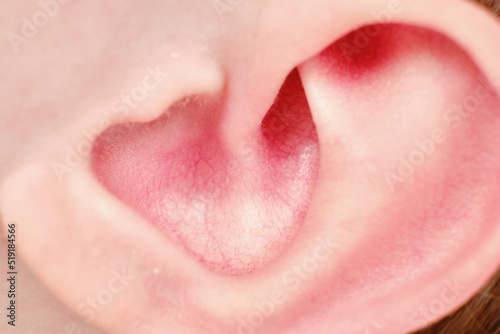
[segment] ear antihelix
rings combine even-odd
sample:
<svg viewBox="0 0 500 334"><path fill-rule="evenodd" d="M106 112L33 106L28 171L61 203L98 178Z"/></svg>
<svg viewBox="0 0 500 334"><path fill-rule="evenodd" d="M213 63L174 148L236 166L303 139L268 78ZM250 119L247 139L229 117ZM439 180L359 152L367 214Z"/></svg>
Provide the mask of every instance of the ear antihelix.
<svg viewBox="0 0 500 334"><path fill-rule="evenodd" d="M374 27L363 27L348 34L299 67L300 75L318 132L322 161L317 184L333 183L336 189L345 189L343 195L330 199L344 210L337 224L337 234L341 240L356 240L349 248L355 250L345 271L360 270L363 282L383 278L384 284L389 284L405 270L411 270L416 274L407 284L424 291L432 276L459 278L468 288L459 297L463 302L487 274L478 270L477 265L486 246L498 229L498 210L499 140L490 134L498 133L500 124L500 104L497 87L462 48L449 38L431 29L401 24L387 24ZM377 32L360 47L358 35L367 31ZM363 296L366 301L380 295L374 286L372 291ZM439 316L457 304L447 304L432 316ZM335 291L345 293L350 288L346 285ZM335 169L335 178L331 178L326 171ZM334 217L335 212L327 210L323 213ZM353 197L363 210L352 204ZM403 285L393 284L392 289ZM496 268L496 261L490 268Z"/></svg>

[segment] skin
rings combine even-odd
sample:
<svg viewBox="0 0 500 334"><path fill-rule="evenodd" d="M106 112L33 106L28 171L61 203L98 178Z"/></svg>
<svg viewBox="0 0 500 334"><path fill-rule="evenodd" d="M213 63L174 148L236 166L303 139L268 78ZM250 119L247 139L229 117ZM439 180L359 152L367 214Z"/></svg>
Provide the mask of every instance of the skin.
<svg viewBox="0 0 500 334"><path fill-rule="evenodd" d="M0 68L6 79L1 83L0 160L0 215L4 235L16 224L17 317L15 329L4 321L0 325L8 333L403 333L421 328L461 306L485 284L499 265L500 226L498 222L498 147L500 67L500 25L487 11L464 1L353 2L320 0L291 4L285 1L257 1L222 7L211 2L173 1L123 2L119 7L97 1L60 3L49 22L29 36L21 29L41 9L37 2L7 0L0 4L1 21ZM381 20L398 24L357 29ZM1 263L7 263L7 252L0 252ZM2 238L0 249L7 249L8 241ZM10 302L2 293L2 306Z"/></svg>

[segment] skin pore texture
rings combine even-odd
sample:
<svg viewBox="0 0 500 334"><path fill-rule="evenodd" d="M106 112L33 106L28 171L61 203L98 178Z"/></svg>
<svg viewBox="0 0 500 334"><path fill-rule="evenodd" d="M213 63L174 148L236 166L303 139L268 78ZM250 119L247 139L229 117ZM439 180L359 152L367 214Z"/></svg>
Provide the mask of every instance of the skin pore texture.
<svg viewBox="0 0 500 334"><path fill-rule="evenodd" d="M319 164L317 136L299 76L295 71L285 83L275 103L263 119L261 126L238 147L231 146L224 134L223 124L225 115L219 104L201 99L188 99L170 109L169 114L152 123L116 126L103 134L94 147L93 168L105 187L143 214L170 237L184 246L209 268L219 273L240 274L251 272L277 257L299 231L306 215Z"/></svg>
<svg viewBox="0 0 500 334"><path fill-rule="evenodd" d="M463 305L486 284L500 265L499 183L500 117L500 25L487 10L465 1L313 1L307 2L259 1L220 6L220 2L176 1L124 2L119 6L97 1L67 2L34 37L14 40L11 33L22 34L23 17L31 18L40 8L37 2L6 0L0 6L2 33L0 67L6 78L1 87L2 117L0 124L0 218L5 234L8 224L16 222L19 278L16 328L0 322L1 333L223 333L327 333L344 334L406 333L426 327ZM0 251L0 263L7 263L6 252ZM4 293L0 305L9 303Z"/></svg>

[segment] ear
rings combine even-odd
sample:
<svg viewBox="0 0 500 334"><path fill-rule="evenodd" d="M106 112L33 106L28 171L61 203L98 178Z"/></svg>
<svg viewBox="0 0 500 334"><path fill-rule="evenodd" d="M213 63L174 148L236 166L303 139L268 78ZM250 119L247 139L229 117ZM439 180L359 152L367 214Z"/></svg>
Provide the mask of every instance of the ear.
<svg viewBox="0 0 500 334"><path fill-rule="evenodd" d="M318 1L294 5L276 0L257 8L247 3L224 19L228 27L196 35L205 26L213 8L200 9L196 22L187 28L205 47L186 45L184 40L168 43L156 31L177 32L180 26L160 19L164 13L175 12L178 17L193 17L188 7L137 8L127 3L115 15L125 18L129 9L137 12L140 22L151 22L140 40L131 34L113 42L117 51L137 39L146 51L149 68L139 50L95 61L95 68L107 73L106 79L83 70L72 76L61 73L58 78L80 93L56 104L54 89L43 87L35 109L44 111L44 117L72 108L65 118L44 123L43 132L26 145L2 182L0 204L3 223L17 222L20 227L18 249L34 273L85 322L92 322L112 333L277 333L281 332L350 333L400 333L415 330L437 320L467 301L488 280L500 263L500 225L498 221L499 129L500 27L486 11L463 1L429 1L407 2L360 1L346 7L342 2ZM98 42L92 40L93 32L76 22L73 27L84 37L71 47L81 51L111 42L115 28L103 25ZM92 5L73 3L70 15L92 16ZM28 62L41 47L35 40L19 61ZM251 39L244 39L256 16L261 26ZM60 36L65 26L61 22L47 30L48 36ZM43 73L29 73L38 84ZM120 73L129 73L116 89ZM49 65L55 60L49 56L40 60Z"/></svg>

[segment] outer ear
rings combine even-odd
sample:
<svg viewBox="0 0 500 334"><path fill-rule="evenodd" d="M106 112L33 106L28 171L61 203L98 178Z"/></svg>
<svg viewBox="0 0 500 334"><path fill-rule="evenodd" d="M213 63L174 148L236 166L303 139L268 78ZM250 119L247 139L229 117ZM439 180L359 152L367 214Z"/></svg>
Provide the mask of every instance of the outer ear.
<svg viewBox="0 0 500 334"><path fill-rule="evenodd" d="M71 98L61 107L49 95L37 105L39 110L62 110L71 106L76 109L65 122L50 124L57 135L45 135L42 148L31 144L2 183L0 205L3 223L17 221L24 228L18 249L35 274L85 322L92 322L113 333L302 333L399 333L414 330L438 319L468 300L488 279L500 263L500 226L498 216L499 143L494 134L499 130L500 28L493 18L477 7L460 1L395 3L372 1L349 4L321 0L293 5L285 1L268 2L259 12L247 5L229 21L258 12L263 34L242 43L239 37L248 35L246 24L209 36L231 47L211 46L211 51L176 62L164 58L163 37L151 32L142 39L161 66L145 71L139 53L125 54L118 65L110 69L105 61L98 66L117 76L127 64L135 64L123 88L134 100L124 104L117 103L112 79L105 79L102 91ZM250 203L249 193L264 198L257 212L267 217L284 197L291 206L308 204L307 215L291 239L278 248L261 243L238 268L238 277L220 267L200 264L200 243L194 253L151 225L155 210L143 210L149 190L164 189L162 176L133 169L142 162L133 154L145 151L145 160L163 144L169 154L195 139L205 146L215 136L218 140L216 158L232 156L247 169L226 172L229 167L218 166L232 182L221 182L225 190L239 190L221 198ZM177 224L187 224L192 220L167 205L173 201L193 205L182 212L191 212L212 205L211 217L225 206L219 201L197 202L210 188L198 186L216 175L210 167L190 174L176 168L189 191L178 191L164 204L178 216ZM296 118L305 109L310 112L317 136L311 132L309 146L298 154L290 148L311 117ZM281 173L291 167L316 180L308 191L294 190L293 173ZM90 4L70 7L84 17L93 14ZM141 12L137 19L151 22L163 12ZM186 97L196 95L206 97L195 109ZM274 255L256 264L252 256L264 254L271 248ZM243 180L255 193L228 186ZM123 162L122 174L115 174L113 157ZM170 162L181 157L184 165L196 157L172 154ZM103 27L103 41L111 40L113 27ZM166 31L178 31L177 25L166 22L159 26ZM286 114L278 112L284 99L292 106ZM64 163L64 175L54 172L54 162ZM166 142L153 140L170 126ZM319 146L319 171L311 167L317 158L313 149ZM197 150L198 157L211 158L214 151ZM127 196L143 185L153 185L136 196ZM79 73L84 83L95 84L98 80ZM187 55L199 49L176 44ZM144 95L154 78L159 78L155 90ZM372 26L374 19L399 23ZM49 34L61 33L64 26L55 24ZM111 178L137 177L132 184ZM273 201L268 204L259 189L265 189ZM162 123L161 116L168 109L170 122ZM307 201L296 201L296 195L306 193ZM78 26L88 40L93 33ZM282 92L297 91L301 99ZM290 72L276 104L274 100ZM118 40L117 50L129 44ZM266 115L280 115L272 123ZM258 133L271 123L270 132ZM270 152L270 163L261 157ZM175 174L165 180L177 181Z"/></svg>
<svg viewBox="0 0 500 334"><path fill-rule="evenodd" d="M456 308L484 283L498 266L498 196L495 188L500 170L497 160L499 144L494 135L498 131L500 106L498 96L499 85L492 76L484 75L467 53L446 37L426 28L397 25L365 26L344 37L299 68L320 140L322 163L316 193L335 204L323 213L334 222L332 228L349 251L349 262L342 265L334 288L330 290L332 300L346 294L357 297L342 306L349 311L340 313L337 325L343 323L348 333L353 323L344 322L340 317L353 318L351 311L363 309L363 318L371 319L375 331L405 332L423 327ZM320 191L324 178L331 179L331 171L335 171L336 189L345 189L345 192ZM359 47L361 37L364 41L363 47Z"/></svg>

